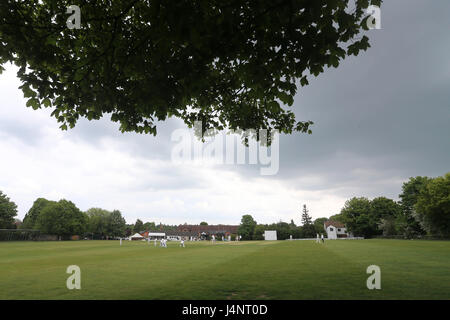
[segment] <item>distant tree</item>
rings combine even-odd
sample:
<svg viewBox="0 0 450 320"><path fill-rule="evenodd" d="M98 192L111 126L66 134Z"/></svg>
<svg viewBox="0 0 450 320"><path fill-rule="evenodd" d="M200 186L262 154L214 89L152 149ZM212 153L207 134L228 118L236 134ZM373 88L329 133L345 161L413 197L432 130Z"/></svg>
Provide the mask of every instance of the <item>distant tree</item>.
<svg viewBox="0 0 450 320"><path fill-rule="evenodd" d="M58 202L51 202L43 208L38 217L36 223L37 228L43 233L56 235L66 237L73 235L81 235L86 231L87 227L88 219L87 215L79 210L72 202L65 200L61 200Z"/></svg>
<svg viewBox="0 0 450 320"><path fill-rule="evenodd" d="M108 221L108 234L113 237L121 237L125 235L126 222L121 213L119 210L114 210L109 214Z"/></svg>
<svg viewBox="0 0 450 320"><path fill-rule="evenodd" d="M345 220L342 214L340 213L338 214L336 214L329 217L328 220L335 221L343 223L345 223L344 220Z"/></svg>
<svg viewBox="0 0 450 320"><path fill-rule="evenodd" d="M378 197L371 200L370 203L371 210L370 213L375 220L378 220L382 218L394 218L400 214L401 214L401 207L398 203L391 199L384 197Z"/></svg>
<svg viewBox="0 0 450 320"><path fill-rule="evenodd" d="M156 222L145 222L143 226L143 230L153 231L157 231L157 229L155 223Z"/></svg>
<svg viewBox="0 0 450 320"><path fill-rule="evenodd" d="M35 227L36 221L41 212L44 207L51 203L55 203L57 202L46 200L48 199L42 198L37 198L39 199L35 200L32 206L27 213L24 218L23 223L23 228L26 229L34 229Z"/></svg>
<svg viewBox="0 0 450 320"><path fill-rule="evenodd" d="M135 224L133 230L134 233L138 233L142 231L143 231L144 227L143 222L139 219L137 219Z"/></svg>
<svg viewBox="0 0 450 320"><path fill-rule="evenodd" d="M332 220L331 219L324 217L319 218L315 219L313 223L315 228L316 234L318 233L321 234L325 234L326 232L324 226L325 221L330 220ZM334 221L336 221L335 219Z"/></svg>
<svg viewBox="0 0 450 320"><path fill-rule="evenodd" d="M161 232L167 232L165 233L169 232L176 231L178 227L177 225L168 225L160 223L159 227L158 225L158 230Z"/></svg>
<svg viewBox="0 0 450 320"><path fill-rule="evenodd" d="M252 238L254 240L264 240L264 234L265 230L269 230L267 229L267 225L259 224L255 226Z"/></svg>
<svg viewBox="0 0 450 320"><path fill-rule="evenodd" d="M359 198L355 197L347 200L341 211L342 218L342 222L345 223L349 231L353 233L356 236L372 237L378 233L378 228L377 221L372 219L371 210L371 205L370 200L364 197Z"/></svg>
<svg viewBox="0 0 450 320"><path fill-rule="evenodd" d="M206 225L204 226L208 225L208 223L203 221L204 222L200 222L200 225Z"/></svg>
<svg viewBox="0 0 450 320"><path fill-rule="evenodd" d="M302 211L302 215L301 219L302 223L303 226L307 225L312 224L312 219L309 215L309 211L304 203Z"/></svg>
<svg viewBox="0 0 450 320"><path fill-rule="evenodd" d="M243 215L241 221L241 223L238 229L238 234L241 235L243 240L252 240L255 228L257 224L256 222L251 215Z"/></svg>
<svg viewBox="0 0 450 320"><path fill-rule="evenodd" d="M373 237L373 236L378 234L378 225L376 221L371 220L371 219L370 215L366 214L362 214L360 215L355 217L351 223L350 224L351 227L348 229L351 231L357 236L363 236L367 238Z"/></svg>
<svg viewBox="0 0 450 320"><path fill-rule="evenodd" d="M447 237L450 237L450 172L443 176L431 179L420 192L415 206L416 216L422 226L429 234Z"/></svg>
<svg viewBox="0 0 450 320"><path fill-rule="evenodd" d="M382 234L388 236L397 234L396 221L398 217L402 214L401 206L393 200L385 197L377 197L370 201L370 208L371 206L370 215L370 219L376 222L378 226L378 230L376 234Z"/></svg>
<svg viewBox="0 0 450 320"><path fill-rule="evenodd" d="M94 238L98 239L102 239L106 237L108 233L108 228L109 218L110 212L106 210L99 208L92 208L88 210L87 209L86 213L88 217L88 221L87 232L91 234Z"/></svg>
<svg viewBox="0 0 450 320"><path fill-rule="evenodd" d="M127 224L125 228L125 236L128 237L131 235L132 235L134 227L134 225L132 224Z"/></svg>
<svg viewBox="0 0 450 320"><path fill-rule="evenodd" d="M19 66L18 76L28 106L34 109L49 107L63 129L74 126L80 118L97 119L108 114L113 122L120 122L120 130L156 134L156 124L170 117L178 117L191 127L195 120L203 121L204 128L277 129L286 134L296 131L309 133L311 121L297 121L295 113L287 107L292 106L299 87L308 84L308 77L317 76L328 68L337 67L347 56L356 55L370 47L368 38L363 32L368 28L366 11L369 5L380 6L382 0L288 1L195 1L189 0L169 1L121 0L74 1L82 7L80 29L67 28L66 0L36 1L0 1L0 74L2 64L9 62Z"/></svg>
<svg viewBox="0 0 450 320"><path fill-rule="evenodd" d="M411 177L407 182L403 183L402 192L399 196L400 200L401 198L400 204L402 209L402 213L397 219L398 230L408 237L412 237L425 234L426 232L421 225L418 219L414 215L414 206L416 205L419 195L421 191L427 184L430 180L430 178L422 176L417 176L415 177Z"/></svg>
<svg viewBox="0 0 450 320"><path fill-rule="evenodd" d="M384 236L389 236L396 235L397 233L396 221L395 217L384 217L386 218L381 218L379 224L378 222L378 226Z"/></svg>
<svg viewBox="0 0 450 320"><path fill-rule="evenodd" d="M288 223L280 221L274 225L272 230L276 230L277 232L277 238L278 240L282 240L289 239L291 234L291 227Z"/></svg>
<svg viewBox="0 0 450 320"><path fill-rule="evenodd" d="M17 216L17 205L7 197L1 190L0 192L0 229L10 229L15 228L14 221L14 217Z"/></svg>
<svg viewBox="0 0 450 320"><path fill-rule="evenodd" d="M300 231L301 237L302 238L315 238L317 233L315 226L312 224L307 224L302 226Z"/></svg>
<svg viewBox="0 0 450 320"><path fill-rule="evenodd" d="M296 239L301 237L301 231L300 233L301 228L297 226L293 220L291 218L291 221L289 225L289 229L290 236L291 234L293 238Z"/></svg>

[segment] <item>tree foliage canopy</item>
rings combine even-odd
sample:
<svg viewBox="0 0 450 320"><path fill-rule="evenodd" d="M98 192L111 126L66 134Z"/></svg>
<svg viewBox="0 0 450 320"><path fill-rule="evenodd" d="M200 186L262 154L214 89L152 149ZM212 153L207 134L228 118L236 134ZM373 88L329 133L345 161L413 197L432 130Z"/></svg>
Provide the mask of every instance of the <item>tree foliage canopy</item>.
<svg viewBox="0 0 450 320"><path fill-rule="evenodd" d="M17 205L12 201L1 191L0 192L0 229L8 229L13 228L14 220L14 218L17 214Z"/></svg>
<svg viewBox="0 0 450 320"><path fill-rule="evenodd" d="M156 123L172 116L180 118L191 127L195 121L201 121L204 129L277 129L285 133L310 132L311 121L297 121L293 112L286 106L292 106L299 85L308 85L308 75L318 76L327 67L337 67L343 59L369 47L368 38L361 33L368 28L366 9L369 5L380 5L381 0L278 0L272 1L198 0L160 1L132 0L97 1L71 0L70 5L78 5L81 10L81 29L69 29L66 24L70 14L66 13L68 2L64 0L31 0L25 1L3 0L0 4L0 65L10 61L19 67L18 76L23 83L21 88L28 101L26 106L34 108L49 107L62 128L74 127L79 118L99 119L106 114L114 121L120 123L120 130L156 134Z"/></svg>
<svg viewBox="0 0 450 320"><path fill-rule="evenodd" d="M306 204L304 204L302 210L301 220L303 225L304 226L312 224L312 219L310 215L309 216L309 211L306 206Z"/></svg>
<svg viewBox="0 0 450 320"><path fill-rule="evenodd" d="M97 238L101 239L110 237L119 236L123 236L125 232L125 228L126 224L125 220L122 216L120 211L116 210L111 212L107 210L99 208L92 208L86 211L88 218L87 231Z"/></svg>
<svg viewBox="0 0 450 320"><path fill-rule="evenodd" d="M133 228L133 231L136 233L138 233L144 230L144 223L139 219L137 219L135 224Z"/></svg>
<svg viewBox="0 0 450 320"><path fill-rule="evenodd" d="M416 212L416 217L424 228L427 231L431 234L448 237L450 236L450 172L446 174L446 175L429 180L425 187L421 189L415 206Z"/></svg>
<svg viewBox="0 0 450 320"><path fill-rule="evenodd" d="M430 180L430 178L425 176L418 176L412 177L406 182L402 184L402 192L399 196L402 210L402 215L398 219L399 228L401 229L402 233L409 237L426 234L426 232L421 225L417 218L414 214L414 207L416 204L420 193L425 187Z"/></svg>
<svg viewBox="0 0 450 320"><path fill-rule="evenodd" d="M253 218L252 216L247 214L248 215L243 215L241 219L241 222L238 229L238 234L241 235L243 240L252 240L255 229L257 223Z"/></svg>
<svg viewBox="0 0 450 320"><path fill-rule="evenodd" d="M32 206L25 216L23 222L23 228L26 229L34 229L36 224L37 219L39 216L41 212L44 207L51 203L56 203L56 202L48 200L44 198L37 198L39 199L35 200Z"/></svg>
<svg viewBox="0 0 450 320"><path fill-rule="evenodd" d="M347 201L341 211L342 220L346 225L349 230L356 236L370 237L376 234L378 229L377 222L371 214L371 203L369 199L365 197L354 197Z"/></svg>
<svg viewBox="0 0 450 320"><path fill-rule="evenodd" d="M329 220L333 220L334 219L323 217L315 219L313 225L314 223L315 230L320 234L326 234L326 229L325 231L324 225L325 221Z"/></svg>
<svg viewBox="0 0 450 320"><path fill-rule="evenodd" d="M42 233L53 234L61 236L82 235L86 230L87 222L88 218L86 214L81 211L71 201L61 200L58 202L51 201L46 205L44 206L36 220L36 226Z"/></svg>

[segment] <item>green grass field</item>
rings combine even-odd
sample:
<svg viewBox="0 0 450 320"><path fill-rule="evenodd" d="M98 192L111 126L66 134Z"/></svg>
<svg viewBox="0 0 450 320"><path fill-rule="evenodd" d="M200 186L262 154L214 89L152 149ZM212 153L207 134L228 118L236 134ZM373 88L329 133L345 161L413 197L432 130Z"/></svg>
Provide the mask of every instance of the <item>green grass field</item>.
<svg viewBox="0 0 450 320"><path fill-rule="evenodd" d="M125 242L120 246L118 241L5 242L0 242L0 299L450 299L450 241L356 240L341 241L327 241L321 245L312 241L240 242L211 244L207 242L187 243L187 248L180 248L176 242L169 242L169 248L154 247L143 242ZM368 290L366 286L367 275L366 268L373 264L381 267L381 290ZM66 268L70 265L78 265L81 269L81 290L68 290L66 286L67 275Z"/></svg>

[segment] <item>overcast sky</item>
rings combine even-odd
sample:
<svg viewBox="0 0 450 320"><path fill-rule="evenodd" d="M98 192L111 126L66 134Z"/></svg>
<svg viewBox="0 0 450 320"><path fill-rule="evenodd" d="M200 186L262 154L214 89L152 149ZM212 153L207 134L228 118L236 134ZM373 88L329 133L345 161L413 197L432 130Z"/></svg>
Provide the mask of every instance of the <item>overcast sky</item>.
<svg viewBox="0 0 450 320"><path fill-rule="evenodd" d="M300 207L306 203L313 218L326 217L338 213L347 199L356 196L398 198L402 183L414 175L438 176L450 171L450 18L450 2L446 0L420 1L386 1L381 9L381 30L368 31L372 47L358 56L346 59L337 69L329 69L298 92L293 107L299 119L314 121L313 135L298 134L280 136L280 163L277 175L261 176L259 165L176 165L171 160L171 152L176 144L170 140L173 131L185 127L181 121L174 119L160 125L158 137L118 132L118 126L106 117L99 121L80 121L75 129L61 132L55 119L50 117L51 110L34 110L27 108L14 67L10 66L0 77L0 189L18 205L18 218L22 219L36 198L42 197L53 200L68 199L84 210L94 207L120 210L129 224L138 219L173 224L207 222L211 223L238 224L243 214L251 214L259 224L292 220L300 224Z"/></svg>

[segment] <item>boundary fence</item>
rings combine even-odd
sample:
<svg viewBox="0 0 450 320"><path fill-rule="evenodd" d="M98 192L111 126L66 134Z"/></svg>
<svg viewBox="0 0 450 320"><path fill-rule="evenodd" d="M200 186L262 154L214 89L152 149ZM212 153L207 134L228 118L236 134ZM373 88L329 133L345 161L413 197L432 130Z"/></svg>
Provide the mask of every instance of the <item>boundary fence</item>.
<svg viewBox="0 0 450 320"><path fill-rule="evenodd" d="M54 241L62 238L56 235L42 234L39 230L25 229L0 229L0 241Z"/></svg>

